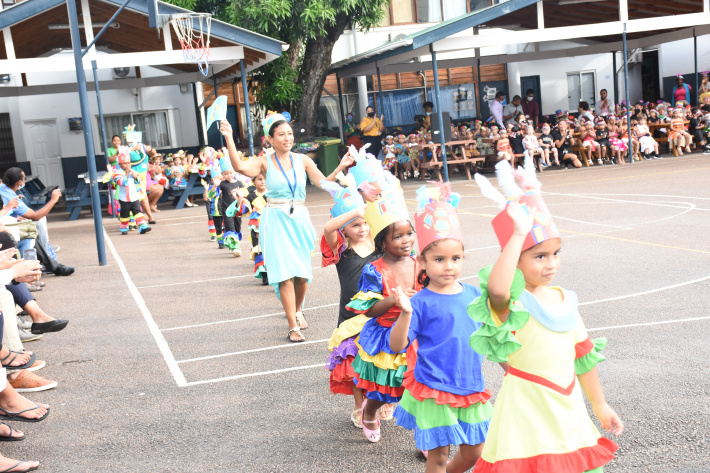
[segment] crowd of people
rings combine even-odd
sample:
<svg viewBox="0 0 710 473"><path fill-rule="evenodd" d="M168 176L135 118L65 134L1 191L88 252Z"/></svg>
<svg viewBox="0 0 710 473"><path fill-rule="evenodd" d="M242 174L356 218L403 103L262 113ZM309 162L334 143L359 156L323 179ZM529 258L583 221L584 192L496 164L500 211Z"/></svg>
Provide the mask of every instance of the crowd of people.
<svg viewBox="0 0 710 473"><path fill-rule="evenodd" d="M0 186L0 196L3 204L0 213L0 285L0 335L2 342L0 349L0 419L13 422L40 422L48 417L50 410L48 405L31 401L23 394L51 390L59 384L36 373L48 364L33 351L25 350L23 344L40 339L47 333L58 332L67 327L69 321L65 319L56 319L45 312L32 294L43 290L46 284L42 279L43 274L53 274L57 276L71 276L75 268L59 263L57 253L61 247L50 244L46 215L50 212L62 194L57 189L50 195L47 203L39 209L33 209L28 206L22 193L26 177L22 169L13 167L5 171ZM37 461L20 461L0 455L0 471L15 472L33 471L40 466ZM21 441L26 439L26 434L3 421L0 425L0 441Z"/></svg>

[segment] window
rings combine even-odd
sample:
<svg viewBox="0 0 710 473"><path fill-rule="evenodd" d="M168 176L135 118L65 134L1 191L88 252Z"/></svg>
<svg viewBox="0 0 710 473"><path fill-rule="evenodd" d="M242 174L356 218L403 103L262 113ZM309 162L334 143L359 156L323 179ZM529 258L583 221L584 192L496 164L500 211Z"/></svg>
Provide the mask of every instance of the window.
<svg viewBox="0 0 710 473"><path fill-rule="evenodd" d="M414 13L414 0L391 0L392 16L392 23L396 24L411 23L415 22Z"/></svg>
<svg viewBox="0 0 710 473"><path fill-rule="evenodd" d="M419 23L434 22L438 22L442 21L442 0L417 0L417 9L418 21Z"/></svg>
<svg viewBox="0 0 710 473"><path fill-rule="evenodd" d="M15 152L9 113L0 113L0 169L5 170L13 165L16 161Z"/></svg>
<svg viewBox="0 0 710 473"><path fill-rule="evenodd" d="M142 132L143 142L155 148L163 148L171 146L167 115L167 111L159 111L155 112L149 112L117 115L105 116L104 121L106 128L106 136L109 141L113 135L118 135L123 138L123 132L126 126L130 124L136 124L136 130Z"/></svg>
<svg viewBox="0 0 710 473"><path fill-rule="evenodd" d="M411 23L432 23L457 17L465 14L470 11L490 6L492 0L391 0L389 7L384 7L385 14L380 26L386 26Z"/></svg>
<svg viewBox="0 0 710 473"><path fill-rule="evenodd" d="M595 84L595 72L575 72L571 73L567 73L568 93L568 106L570 111L576 111L580 101L585 101L589 103L590 108L594 108L596 103Z"/></svg>

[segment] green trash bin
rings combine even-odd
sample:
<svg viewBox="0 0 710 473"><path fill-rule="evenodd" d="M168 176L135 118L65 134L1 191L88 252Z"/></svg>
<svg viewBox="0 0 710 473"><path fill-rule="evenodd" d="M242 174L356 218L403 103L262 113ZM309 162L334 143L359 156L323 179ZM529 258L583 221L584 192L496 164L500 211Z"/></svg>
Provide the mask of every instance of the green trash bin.
<svg viewBox="0 0 710 473"><path fill-rule="evenodd" d="M319 145L316 151L318 162L318 166L322 173L327 177L337 168L340 160L338 153L338 146L341 142L340 138L321 137L314 140Z"/></svg>

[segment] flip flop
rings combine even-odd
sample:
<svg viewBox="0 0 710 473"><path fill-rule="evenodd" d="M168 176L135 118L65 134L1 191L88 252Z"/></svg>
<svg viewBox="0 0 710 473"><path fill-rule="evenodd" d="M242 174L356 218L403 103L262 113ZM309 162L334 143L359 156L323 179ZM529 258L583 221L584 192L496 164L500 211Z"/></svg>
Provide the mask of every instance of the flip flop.
<svg viewBox="0 0 710 473"><path fill-rule="evenodd" d="M31 367L34 363L36 359L36 354L32 353L29 361L23 365L15 366L9 365L18 357L16 356L20 355L24 353L16 351L9 349L8 355L0 360L0 363L2 363L2 367L7 369L20 370L25 369ZM4 362L12 355L14 355L11 360L6 363Z"/></svg>
<svg viewBox="0 0 710 473"><path fill-rule="evenodd" d="M10 412L0 407L0 419L5 420L26 422L31 423L35 423L40 422L46 418L50 414L50 409L48 408L44 416L37 418L30 418L22 417L21 414L37 409L42 408L38 404L34 403L35 407L30 408L17 412Z"/></svg>
<svg viewBox="0 0 710 473"><path fill-rule="evenodd" d="M288 331L287 338L288 341L292 343L298 343L305 342L305 338L303 336L300 331L300 328L296 328ZM291 339L290 334L290 333L294 332L298 332L301 336L301 339L295 340ZM2 418L1 414L0 418Z"/></svg>
<svg viewBox="0 0 710 473"><path fill-rule="evenodd" d="M20 437L13 437L13 432L17 432L18 431L11 426L3 422L0 422L1 425L6 425L10 430L10 435L8 436L1 436L0 434L0 441L21 441L25 439L26 435L24 434Z"/></svg>
<svg viewBox="0 0 710 473"><path fill-rule="evenodd" d="M40 466L30 467L29 469L21 470L15 470L13 469L24 463L30 463L27 461L21 461L7 469L0 471L0 473L10 473L8 472L17 473L24 473L37 470Z"/></svg>

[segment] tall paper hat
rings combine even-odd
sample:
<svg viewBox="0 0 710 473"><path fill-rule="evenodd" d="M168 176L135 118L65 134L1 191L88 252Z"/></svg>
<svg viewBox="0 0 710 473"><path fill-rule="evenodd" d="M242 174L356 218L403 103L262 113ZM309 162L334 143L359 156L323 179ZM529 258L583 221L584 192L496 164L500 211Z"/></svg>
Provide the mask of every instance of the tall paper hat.
<svg viewBox="0 0 710 473"><path fill-rule="evenodd" d="M374 155L367 153L367 148L371 145L368 143L358 150L352 144L348 150L355 161L355 166L351 167L348 172L354 177L356 189L360 187L363 183L369 183L378 182L384 180L384 171L380 161L376 159Z"/></svg>
<svg viewBox="0 0 710 473"><path fill-rule="evenodd" d="M443 239L454 239L463 241L459 219L455 209L458 205L460 198L459 194L450 192L450 183L437 183L437 187L431 187L421 186L417 191L418 207L414 217L420 255L428 245L435 241Z"/></svg>
<svg viewBox="0 0 710 473"><path fill-rule="evenodd" d="M269 131L272 125L276 122L282 120L289 122L284 115L272 111L268 111L266 117L262 120L262 124L264 131L264 135L267 136L269 135Z"/></svg>
<svg viewBox="0 0 710 473"><path fill-rule="evenodd" d="M234 171L230 158L226 156L223 156L223 157L219 159L219 169L220 173L226 171L230 170Z"/></svg>
<svg viewBox="0 0 710 473"><path fill-rule="evenodd" d="M142 143L142 132L136 131L135 128L135 124L130 124L125 127L123 133L126 142L131 143Z"/></svg>
<svg viewBox="0 0 710 473"><path fill-rule="evenodd" d="M365 212L364 217L370 228L373 237L379 234L383 229L396 222L405 220L409 221L409 216L404 199L401 188L392 187L382 191L380 194L380 198L373 202L368 202Z"/></svg>
<svg viewBox="0 0 710 473"><path fill-rule="evenodd" d="M119 146L117 156L117 160L118 164L130 163L131 162L130 151L130 147L126 146Z"/></svg>
<svg viewBox="0 0 710 473"><path fill-rule="evenodd" d="M334 205L330 210L331 216L335 218L353 210L363 207L365 203L351 179L347 187L342 187L334 182L323 180L319 183L321 188L331 193L334 200ZM355 218L342 225L341 228L351 223Z"/></svg>
<svg viewBox="0 0 710 473"><path fill-rule="evenodd" d="M513 234L513 222L507 212L507 206L512 198L519 196L519 204L529 214L532 209L536 208L533 226L522 245L522 252L546 240L560 237L559 231L556 226L539 190L541 185L535 175L534 164L531 157L526 157L524 167L513 171L508 161L501 161L496 166L496 175L500 186L503 190L507 198L494 188L487 179L479 174L474 175L483 195L498 203L502 210L492 221L493 227L500 244L504 249ZM522 190L515 182L516 177L520 183Z"/></svg>

